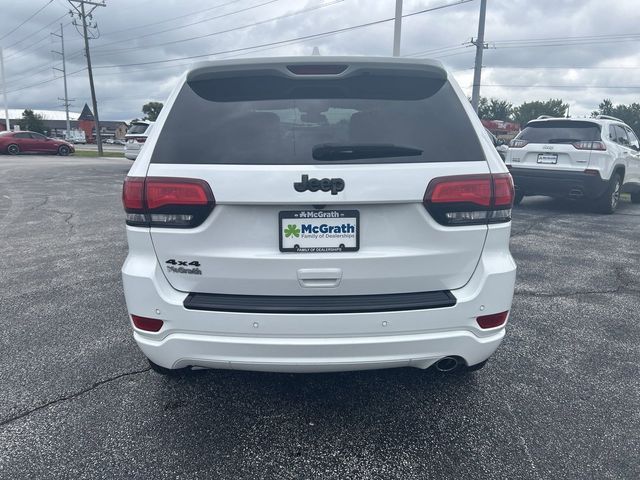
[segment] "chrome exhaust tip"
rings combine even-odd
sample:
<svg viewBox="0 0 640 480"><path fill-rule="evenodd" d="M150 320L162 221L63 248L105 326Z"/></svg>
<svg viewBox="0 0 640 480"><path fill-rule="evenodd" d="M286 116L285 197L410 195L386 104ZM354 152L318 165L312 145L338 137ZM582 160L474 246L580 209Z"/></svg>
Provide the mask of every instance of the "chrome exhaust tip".
<svg viewBox="0 0 640 480"><path fill-rule="evenodd" d="M445 357L436 362L435 366L438 371L443 372L451 372L458 368L460 362L457 358L453 357Z"/></svg>

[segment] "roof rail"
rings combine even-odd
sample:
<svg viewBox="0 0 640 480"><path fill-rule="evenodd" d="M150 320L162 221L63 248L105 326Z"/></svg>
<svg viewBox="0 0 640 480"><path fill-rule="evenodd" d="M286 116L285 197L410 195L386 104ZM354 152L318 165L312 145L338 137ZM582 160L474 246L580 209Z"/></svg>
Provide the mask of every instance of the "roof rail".
<svg viewBox="0 0 640 480"><path fill-rule="evenodd" d="M545 119L554 118L553 116L547 115L540 115L540 116L536 118L539 119Z"/></svg>
<svg viewBox="0 0 640 480"><path fill-rule="evenodd" d="M596 119L603 119L617 121L623 123L624 123L624 121L616 117L605 115L598 115L597 114Z"/></svg>

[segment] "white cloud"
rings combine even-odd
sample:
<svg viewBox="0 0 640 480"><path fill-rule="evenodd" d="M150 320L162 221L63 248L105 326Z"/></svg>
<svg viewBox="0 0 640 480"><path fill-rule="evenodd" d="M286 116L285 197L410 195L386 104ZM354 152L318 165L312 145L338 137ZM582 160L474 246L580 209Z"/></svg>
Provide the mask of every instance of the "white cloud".
<svg viewBox="0 0 640 480"><path fill-rule="evenodd" d="M107 0L107 7L94 11L101 37L90 41L101 119L126 119L141 115L141 105L150 99L163 101L190 60L133 67L105 68L114 65L150 62L235 49L318 33L392 17L396 0L346 0L309 12L222 34L210 34L262 21L326 3L333 0L277 0L256 8L270 0L213 0L194 2L171 0ZM559 38L554 46L526 46L485 50L482 95L507 99L515 104L534 99L561 98L570 103L573 115L589 114L605 96L616 103L638 102L640 87L640 56L636 0L605 2L598 0L488 0L486 39L490 45L508 40ZM25 40L5 50L10 107L56 108L63 93L62 80L48 81L53 78L52 66L59 66L59 59L49 51L60 48L57 40L47 35L57 24L36 33L70 8L64 0L56 0L38 15L2 42L7 47L19 40ZM405 18L403 24L402 50L404 54L430 50L452 69L461 86L470 94L475 49L462 46L476 35L479 1ZM309 54L315 45L325 54L390 55L392 48L393 24L382 24L298 43L273 47L255 52L251 56ZM40 1L5 3L0 21L0 36L11 30L42 5ZM71 25L65 31L69 73L85 67L81 37ZM87 74L82 72L69 77L69 95L76 99L75 110L90 102ZM404 0L404 12L408 13L455 1L451 0ZM561 38L594 36L591 43L569 45ZM619 37L604 44L603 35L635 34L635 39ZM206 19L242 10L246 11L211 20ZM181 41L196 36L204 36L197 40ZM250 51L232 54L246 57ZM46 81L33 88L18 89ZM564 85L582 88L557 88ZM635 88L616 88L627 85Z"/></svg>

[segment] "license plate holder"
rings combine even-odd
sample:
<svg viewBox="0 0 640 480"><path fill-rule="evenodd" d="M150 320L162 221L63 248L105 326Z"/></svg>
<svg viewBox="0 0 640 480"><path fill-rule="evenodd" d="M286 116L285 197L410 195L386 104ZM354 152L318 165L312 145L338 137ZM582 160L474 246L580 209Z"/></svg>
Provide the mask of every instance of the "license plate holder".
<svg viewBox="0 0 640 480"><path fill-rule="evenodd" d="M557 154L553 154L541 153L542 154L538 154L537 161L537 163L542 164L557 164L558 156Z"/></svg>
<svg viewBox="0 0 640 480"><path fill-rule="evenodd" d="M359 225L359 210L291 210L279 212L279 248L281 252L310 253L345 252L358 251L360 238Z"/></svg>

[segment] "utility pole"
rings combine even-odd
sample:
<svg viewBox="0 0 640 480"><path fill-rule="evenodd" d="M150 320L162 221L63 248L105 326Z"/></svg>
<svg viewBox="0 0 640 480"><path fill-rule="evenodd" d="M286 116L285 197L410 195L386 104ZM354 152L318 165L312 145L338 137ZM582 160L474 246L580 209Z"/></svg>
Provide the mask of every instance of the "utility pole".
<svg viewBox="0 0 640 480"><path fill-rule="evenodd" d="M95 122L97 147L99 156L103 156L102 141L101 136L97 102L94 85L91 61L89 45L89 38L88 28L97 28L97 23L87 26L87 18L92 19L92 12L98 7L106 7L105 1L98 2L87 0L68 0L71 5L75 10L82 23L82 34L84 39L88 73L93 107L93 111ZM85 8L85 4L92 6L88 11ZM78 24L74 18L73 24L77 28ZM98 38L95 36L92 38Z"/></svg>
<svg viewBox="0 0 640 480"><path fill-rule="evenodd" d="M471 43L476 46L476 50L474 74L472 93L472 105L477 114L478 109L480 94L481 75L483 56L483 50L489 47L484 42L485 19L486 15L486 6L487 0L481 0L480 8L480 12L477 41L472 39Z"/></svg>
<svg viewBox="0 0 640 480"><path fill-rule="evenodd" d="M3 50L0 46L0 65L2 86L4 102L5 122L6 130L10 132L10 121L9 116L6 90L5 73L3 57Z"/></svg>
<svg viewBox="0 0 640 480"><path fill-rule="evenodd" d="M69 139L70 135L70 129L69 106L71 105L70 100L68 97L67 83L66 70L66 64L64 44L64 35L63 26L61 22L60 27L60 35L52 32L51 34L61 39L61 52L54 51L52 52L61 55L62 59L62 69L55 68L53 69L63 72L64 88L64 98L62 99L58 97L58 99L63 101L63 104L65 108L66 118L66 139Z"/></svg>
<svg viewBox="0 0 640 480"><path fill-rule="evenodd" d="M393 56L396 57L400 56L401 36L402 18L403 0L396 0L395 18L394 25L394 35Z"/></svg>

